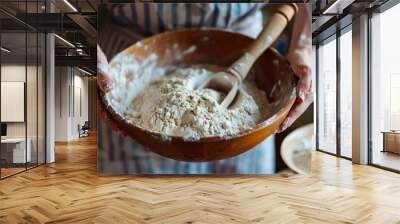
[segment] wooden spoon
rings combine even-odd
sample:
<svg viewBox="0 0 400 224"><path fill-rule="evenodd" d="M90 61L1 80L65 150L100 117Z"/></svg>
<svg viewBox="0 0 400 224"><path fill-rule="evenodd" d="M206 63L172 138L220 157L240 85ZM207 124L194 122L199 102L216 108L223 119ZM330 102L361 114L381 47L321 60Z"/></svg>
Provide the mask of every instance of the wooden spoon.
<svg viewBox="0 0 400 224"><path fill-rule="evenodd" d="M240 83L245 79L251 68L260 55L276 40L290 21L298 9L296 4L292 3L293 4L287 4L280 6L274 14L270 17L257 38L250 46L246 52L225 71L216 73L199 85L198 89L208 88L227 93L221 104L223 106L233 108L239 106L241 97L237 95Z"/></svg>

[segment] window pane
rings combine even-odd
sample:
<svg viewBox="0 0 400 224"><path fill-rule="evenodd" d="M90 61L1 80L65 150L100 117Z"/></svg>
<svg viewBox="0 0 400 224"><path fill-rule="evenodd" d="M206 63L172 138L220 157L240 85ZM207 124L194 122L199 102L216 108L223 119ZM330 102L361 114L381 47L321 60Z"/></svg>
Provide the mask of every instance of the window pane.
<svg viewBox="0 0 400 224"><path fill-rule="evenodd" d="M1 122L3 130L1 144L1 178L26 170L25 163L30 162L31 156L30 145L30 141L26 141L26 129L25 108L26 74L26 32L17 32L13 33L1 33L1 47L8 50L1 50L1 98Z"/></svg>
<svg viewBox="0 0 400 224"><path fill-rule="evenodd" d="M336 153L336 40L335 39L326 44L322 45L318 48L318 91L318 108L319 112L318 127L318 137L319 149L327 152Z"/></svg>
<svg viewBox="0 0 400 224"><path fill-rule="evenodd" d="M399 103L400 89L400 66L398 54L400 51L400 45L398 41L400 38L400 32L394 27L398 27L398 21L400 21L400 4L380 14L374 15L372 19L372 75L371 79L372 97L371 101L372 141L372 163L398 170L400 170L400 107ZM386 131L386 134L381 133Z"/></svg>
<svg viewBox="0 0 400 224"><path fill-rule="evenodd" d="M27 66L27 78L26 82L27 90L27 97L26 101L27 107L26 106L27 114L27 140L31 151L29 160L27 164L28 168L33 167L37 165L37 134L38 130L37 109L38 99L37 90L38 92L37 83L37 72L38 74L37 65L37 59L38 61L37 52L37 32L27 32L27 49L28 57Z"/></svg>
<svg viewBox="0 0 400 224"><path fill-rule="evenodd" d="M341 134L341 148L341 155L351 158L352 156L352 34L351 30L340 37L340 70L341 68L340 77L340 106Z"/></svg>
<svg viewBox="0 0 400 224"><path fill-rule="evenodd" d="M27 18L25 12L31 15L44 12L46 0L24 1L20 0L18 1L0 1L0 6L3 10L0 14L2 21L0 24L0 35L1 55L0 65L1 69L1 87L2 101L0 109L2 113L1 121L2 127L2 142L0 145L0 178L2 178L33 167L45 161L45 79L44 71L45 57L45 35L38 30L21 22ZM28 20L39 19L34 16ZM2 99L6 96L6 101ZM30 21L36 23L39 21Z"/></svg>
<svg viewBox="0 0 400 224"><path fill-rule="evenodd" d="M44 70L45 64L45 55L46 57L45 48L45 36L43 33L39 33L38 38L39 38L38 43L38 61L39 59L38 67L38 98L38 164L42 164L45 163L45 68Z"/></svg>

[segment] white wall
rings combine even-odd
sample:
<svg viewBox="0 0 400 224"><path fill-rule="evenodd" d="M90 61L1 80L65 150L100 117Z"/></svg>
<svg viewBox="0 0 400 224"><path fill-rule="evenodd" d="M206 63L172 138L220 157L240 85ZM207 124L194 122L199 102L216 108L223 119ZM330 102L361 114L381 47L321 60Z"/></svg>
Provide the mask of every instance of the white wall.
<svg viewBox="0 0 400 224"><path fill-rule="evenodd" d="M27 68L28 83L27 92L27 107L27 115L28 129L31 127L35 130L35 136L36 134L36 125L37 115L36 113L37 101L36 84L37 80L30 75L36 76L36 66L29 66L25 67L25 65L11 64L6 64L1 66L1 81L11 81L26 82L25 77ZM25 137L25 122L11 122L7 124L7 137ZM0 108L3 110L7 110L7 108ZM28 130L28 137L31 132Z"/></svg>
<svg viewBox="0 0 400 224"><path fill-rule="evenodd" d="M68 102L69 98L68 94L69 90L69 80L68 71L69 71L67 67L56 67L55 70L55 114L54 112L55 118L55 141L67 141L69 137L68 132L69 134L69 123L68 125L69 110L68 112L69 107Z"/></svg>
<svg viewBox="0 0 400 224"><path fill-rule="evenodd" d="M25 64L24 66L20 65L2 65L1 68L1 81L18 81L25 82ZM23 122L19 122L15 123L7 123L7 137L25 137L25 123ZM6 108L1 108L1 110L6 110Z"/></svg>
<svg viewBox="0 0 400 224"><path fill-rule="evenodd" d="M78 125L83 125L88 119L88 78L82 75L85 75L75 68L67 67L56 67L56 80L55 87L56 85L55 98L55 141L70 141L79 137L78 129Z"/></svg>
<svg viewBox="0 0 400 224"><path fill-rule="evenodd" d="M78 124L83 125L85 121L88 121L88 78L80 75L83 73L79 73L79 75L75 75L77 70L75 70L74 81L73 86L74 84L74 93L73 91L74 97L73 95L74 101L73 115L72 124L72 135L74 138L78 137L79 133L77 128Z"/></svg>

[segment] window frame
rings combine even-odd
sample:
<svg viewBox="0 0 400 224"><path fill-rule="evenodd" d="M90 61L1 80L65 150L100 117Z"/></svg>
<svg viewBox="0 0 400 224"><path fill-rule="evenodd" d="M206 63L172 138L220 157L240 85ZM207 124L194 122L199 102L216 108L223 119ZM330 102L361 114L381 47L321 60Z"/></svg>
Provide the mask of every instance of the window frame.
<svg viewBox="0 0 400 224"><path fill-rule="evenodd" d="M1 165L0 168L0 181L43 165L47 164L47 91L47 46L48 42L47 37L48 33L37 29L22 21L6 10L2 8L0 3L0 12L4 13L16 21L22 23L25 30L15 31L17 33L25 34L25 54L24 58L25 62L25 84L24 91L25 89L24 98L24 123L25 134L23 138L25 139L25 164L24 169L21 170L8 175L3 175ZM34 137L37 141L36 150L36 162L28 167L27 156L28 156L27 151L28 143L27 145L28 134L27 89L27 85L28 81L27 77L28 71L28 33L32 34L36 34L36 60L34 63L36 67L36 94L36 118L36 136ZM39 136L39 99L38 101L39 86L38 77L39 73L38 69L39 63L39 34L43 34L41 42L43 48L41 52L43 53L42 58L43 62L41 74L42 72L43 91L42 96L45 96L42 100L44 112L42 121L44 126L43 135L43 144L42 149L43 155L41 155L43 162L39 162L39 146L38 142ZM0 47L2 44L2 34L11 33L7 31L0 30ZM36 4L36 13L39 9L39 0L36 0L31 2ZM0 82L1 78L2 57L0 52ZM27 5L28 1L27 0L21 2L25 3L25 12L27 12ZM44 12L48 12L48 7L46 7ZM1 156L1 143L0 145L0 158ZM0 28L2 25L0 22Z"/></svg>
<svg viewBox="0 0 400 224"><path fill-rule="evenodd" d="M315 44L316 46L316 90L316 105L320 97L319 96L320 92L319 91L320 80L319 79L320 74L319 73L319 57L320 57L318 49L319 49L320 45L328 43L331 41L336 41L336 62L335 60L336 66L336 100L336 153L329 152L325 150L320 148L319 137L319 120L321 111L319 111L319 106L317 104L316 106L316 150L320 152L326 153L331 155L346 159L347 160L352 160L352 158L342 155L341 150L341 124L340 111L341 113L340 106L341 102L340 91L341 72L340 59L341 61L340 52L340 37L348 32L352 32L352 23L348 24L331 35Z"/></svg>

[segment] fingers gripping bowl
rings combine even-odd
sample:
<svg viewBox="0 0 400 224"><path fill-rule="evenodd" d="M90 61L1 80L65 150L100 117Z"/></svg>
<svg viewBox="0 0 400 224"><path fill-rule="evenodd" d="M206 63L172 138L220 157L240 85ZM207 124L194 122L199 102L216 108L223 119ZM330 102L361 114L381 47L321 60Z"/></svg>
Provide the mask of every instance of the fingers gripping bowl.
<svg viewBox="0 0 400 224"><path fill-rule="evenodd" d="M233 135L221 137L216 136L204 137L194 140L189 140L182 137L170 136L160 133L151 131L135 125L124 118L123 111L119 107L103 94L100 95L104 107L109 114L114 124L150 150L163 156L182 161L210 161L223 159L238 155L250 149L275 132L288 113L295 100L295 77L287 60L271 47L260 57L254 65L255 81L259 89L265 91L270 108L271 116L265 120L257 124L252 128ZM151 58L155 58L154 62L155 66L166 67L182 67L201 64L209 64L223 66L229 66L233 61L241 56L247 47L253 40L240 34L214 29L188 29L184 30L163 33L143 40L125 50L111 60L110 65L116 64L121 59L120 55L127 55L145 63ZM131 83L129 91L135 92L135 83ZM171 55L171 50L178 52L185 52ZM117 86L113 88L126 88L126 85ZM126 79L123 83L131 81Z"/></svg>

